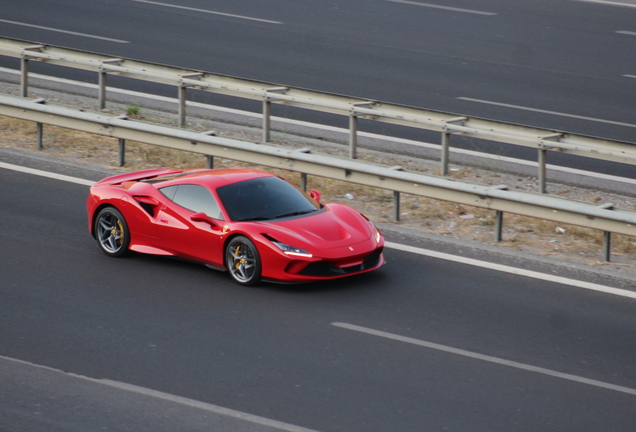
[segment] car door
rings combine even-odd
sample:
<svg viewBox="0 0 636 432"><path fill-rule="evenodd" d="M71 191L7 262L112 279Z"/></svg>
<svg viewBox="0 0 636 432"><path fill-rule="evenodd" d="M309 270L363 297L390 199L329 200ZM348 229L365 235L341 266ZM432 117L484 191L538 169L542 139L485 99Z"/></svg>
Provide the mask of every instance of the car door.
<svg viewBox="0 0 636 432"><path fill-rule="evenodd" d="M159 210L156 219L156 226L157 234L164 248L171 250L184 257L223 266L223 252L222 248L224 220L217 201L208 189L200 185L182 184L163 188L159 190L169 199ZM208 217L199 217L192 221L192 215L203 213Z"/></svg>

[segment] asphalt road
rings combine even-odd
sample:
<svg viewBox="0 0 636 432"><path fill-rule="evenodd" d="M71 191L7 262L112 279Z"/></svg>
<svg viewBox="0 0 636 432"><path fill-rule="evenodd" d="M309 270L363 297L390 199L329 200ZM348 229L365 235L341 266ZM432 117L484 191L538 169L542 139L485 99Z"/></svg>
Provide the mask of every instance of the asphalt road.
<svg viewBox="0 0 636 432"><path fill-rule="evenodd" d="M0 17L0 34L8 36L265 81L337 93L608 138L635 142L634 103L636 77L636 8L570 0L511 2L496 0L469 1L459 0L437 4L390 0L274 1L269 2L190 0L158 2L136 0L60 1L25 0L4 5ZM618 175L635 176L632 168L550 154L550 162ZM482 149L534 160L537 155L533 151L453 137L453 146ZM438 142L439 135L362 122L360 129ZM346 126L347 119L277 107L273 114ZM192 100L222 103L245 109L260 110L260 104L191 92ZM175 89L136 82L119 81L114 76L108 83L175 96ZM45 65L33 63L33 72L63 73ZM96 76L65 72L73 77L95 82ZM2 59L0 66L18 67L16 59Z"/></svg>
<svg viewBox="0 0 636 432"><path fill-rule="evenodd" d="M88 187L0 169L0 314L0 431L177 430L331 432L422 431L632 431L636 420L636 307L634 300L420 256L392 249L386 251L389 264L374 274L333 282L294 287L267 285L254 289L237 288L226 275L183 261L138 255L114 260L101 253L87 232L84 204ZM491 2L444 1L451 10L390 1L170 1L174 4L228 14L232 16L126 0L83 2L22 0L1 5L0 35L15 37L267 81L624 140L633 141L633 95L636 88L634 46L634 28L636 9L571 1ZM552 113L497 106L483 101L510 104ZM45 65L32 64L32 71L49 70ZM175 89L158 89L173 97ZM1 62L15 67L15 60Z"/></svg>
<svg viewBox="0 0 636 432"><path fill-rule="evenodd" d="M323 432L428 431L448 430L461 431L631 431L636 420L636 304L634 300L415 255L390 248L386 253L389 264L375 273L333 282L294 286L265 285L252 289L235 286L226 275L186 261L138 255L116 260L104 255L87 232L84 205L88 187L0 168L0 217L5 227L0 236L0 431L164 430L301 431L306 428Z"/></svg>

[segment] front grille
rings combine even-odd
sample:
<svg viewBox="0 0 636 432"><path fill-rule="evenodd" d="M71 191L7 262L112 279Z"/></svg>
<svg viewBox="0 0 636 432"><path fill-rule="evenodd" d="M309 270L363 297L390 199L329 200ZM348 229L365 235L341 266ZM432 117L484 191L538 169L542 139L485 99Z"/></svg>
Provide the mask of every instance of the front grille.
<svg viewBox="0 0 636 432"><path fill-rule="evenodd" d="M378 249L365 257L362 263L358 265L344 268L338 267L328 262L320 262L312 263L305 267L299 274L304 276L327 277L339 276L359 272L371 268L376 267L380 262L382 250Z"/></svg>

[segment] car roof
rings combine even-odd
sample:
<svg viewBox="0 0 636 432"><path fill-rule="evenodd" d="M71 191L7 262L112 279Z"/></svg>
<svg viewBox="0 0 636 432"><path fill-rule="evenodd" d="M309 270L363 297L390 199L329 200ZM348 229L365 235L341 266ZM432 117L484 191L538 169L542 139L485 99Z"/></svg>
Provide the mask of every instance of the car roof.
<svg viewBox="0 0 636 432"><path fill-rule="evenodd" d="M174 172L148 179L143 181L155 184L156 189L181 184L195 184L205 186L211 189L215 189L222 186L256 178L274 176L274 174L261 170L253 169L231 168L223 169L197 169Z"/></svg>

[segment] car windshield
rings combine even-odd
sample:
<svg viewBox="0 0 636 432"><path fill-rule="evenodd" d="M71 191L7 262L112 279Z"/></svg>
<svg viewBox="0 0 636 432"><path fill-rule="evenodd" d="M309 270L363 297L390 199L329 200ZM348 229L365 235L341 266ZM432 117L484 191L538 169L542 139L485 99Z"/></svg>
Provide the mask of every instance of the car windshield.
<svg viewBox="0 0 636 432"><path fill-rule="evenodd" d="M223 186L217 189L217 193L231 220L238 221L245 221L268 220L305 214L313 212L320 208L297 188L281 178L273 176L254 179Z"/></svg>

